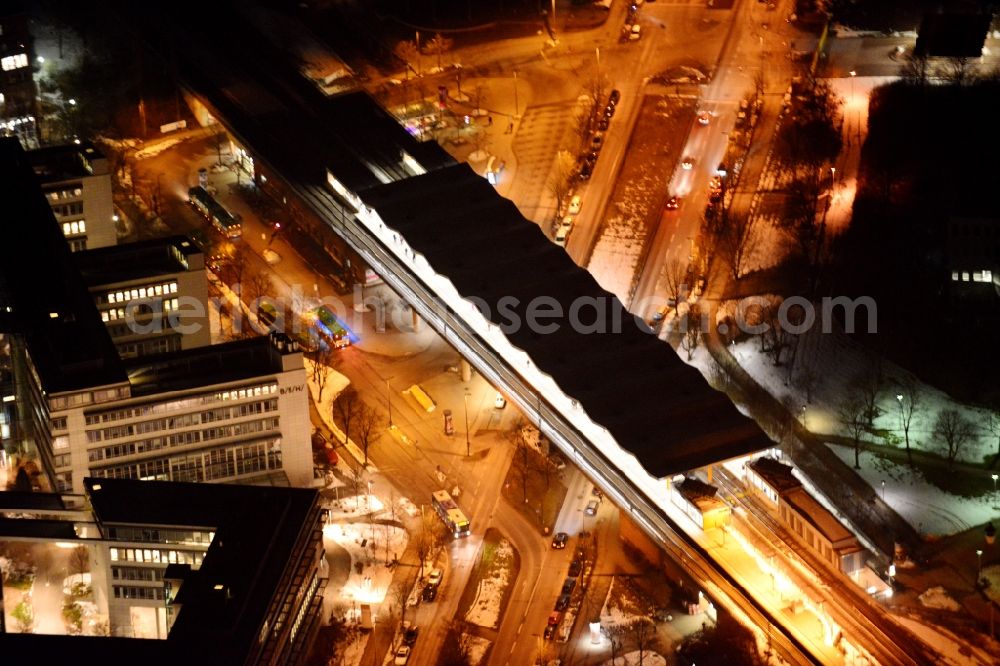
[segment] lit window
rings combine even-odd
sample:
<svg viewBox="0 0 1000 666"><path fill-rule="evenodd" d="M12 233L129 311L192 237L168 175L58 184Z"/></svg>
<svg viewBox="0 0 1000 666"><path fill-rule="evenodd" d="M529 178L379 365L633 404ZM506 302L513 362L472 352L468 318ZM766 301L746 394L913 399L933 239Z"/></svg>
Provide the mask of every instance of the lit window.
<svg viewBox="0 0 1000 666"><path fill-rule="evenodd" d="M964 282L968 282L970 278L969 277L969 273L967 272L962 272L962 281Z"/></svg>
<svg viewBox="0 0 1000 666"><path fill-rule="evenodd" d="M80 219L79 224L80 233L85 233L86 231L85 220L81 220Z"/></svg>
<svg viewBox="0 0 1000 666"><path fill-rule="evenodd" d="M118 561L119 557L118 550L117 548L111 548L109 552L110 552L110 559L113 561Z"/></svg>
<svg viewBox="0 0 1000 666"><path fill-rule="evenodd" d="M990 270L984 270L982 273L984 283L985 282L992 282L992 271Z"/></svg>
<svg viewBox="0 0 1000 666"><path fill-rule="evenodd" d="M63 227L64 235L68 236L71 235L71 231L70 224L68 223L63 223Z"/></svg>
<svg viewBox="0 0 1000 666"><path fill-rule="evenodd" d="M28 62L27 55L23 53L5 57L0 60L0 66L2 66L3 71L9 71L27 66Z"/></svg>

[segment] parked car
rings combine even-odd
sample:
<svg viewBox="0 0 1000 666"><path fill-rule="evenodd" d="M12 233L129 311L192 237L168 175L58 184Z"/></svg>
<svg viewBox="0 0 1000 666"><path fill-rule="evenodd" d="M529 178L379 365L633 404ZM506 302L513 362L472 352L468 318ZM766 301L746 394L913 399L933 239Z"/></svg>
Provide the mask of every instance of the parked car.
<svg viewBox="0 0 1000 666"><path fill-rule="evenodd" d="M693 168L694 164L694 158L690 156L685 156L681 164L683 170L689 170Z"/></svg>
<svg viewBox="0 0 1000 666"><path fill-rule="evenodd" d="M581 166L579 174L579 178L582 180L589 180L592 174L593 170L593 162L585 161Z"/></svg>
<svg viewBox="0 0 1000 666"><path fill-rule="evenodd" d="M677 210L679 207L680 198L675 195L669 198L666 204L666 210Z"/></svg>
<svg viewBox="0 0 1000 666"><path fill-rule="evenodd" d="M629 41L638 41L641 37L641 26L637 23L632 26L629 36Z"/></svg>
<svg viewBox="0 0 1000 666"><path fill-rule="evenodd" d="M393 662L394 666L406 666L409 660L411 648L408 646L404 645L399 647L396 651Z"/></svg>
<svg viewBox="0 0 1000 666"><path fill-rule="evenodd" d="M602 131L602 132L607 130L609 126L610 119L606 117L602 117L597 124L598 130Z"/></svg>
<svg viewBox="0 0 1000 666"><path fill-rule="evenodd" d="M404 623L404 629L402 635L404 644L411 646L416 642L419 630L416 626L409 625L408 621Z"/></svg>
<svg viewBox="0 0 1000 666"><path fill-rule="evenodd" d="M438 586L442 581L443 576L443 572L439 569L434 569L428 574L427 579L427 585L434 587Z"/></svg>
<svg viewBox="0 0 1000 666"><path fill-rule="evenodd" d="M506 400L504 396L499 392L496 393L494 404L495 409L504 409L506 406Z"/></svg>
<svg viewBox="0 0 1000 666"><path fill-rule="evenodd" d="M591 500L586 506L585 511L586 515L591 516L595 516L597 512L599 505L599 500Z"/></svg>
<svg viewBox="0 0 1000 666"><path fill-rule="evenodd" d="M614 89L610 92L609 99L609 105L615 106L620 100L621 95L620 90Z"/></svg>
<svg viewBox="0 0 1000 666"><path fill-rule="evenodd" d="M592 150L584 158L585 162L592 164L596 162L599 156L600 152L597 150Z"/></svg>
<svg viewBox="0 0 1000 666"><path fill-rule="evenodd" d="M616 106L610 104L605 107L604 116L607 118L612 118L615 112Z"/></svg>
<svg viewBox="0 0 1000 666"><path fill-rule="evenodd" d="M603 500L603 493L600 488L595 485L592 487L591 494L599 500Z"/></svg>
<svg viewBox="0 0 1000 666"><path fill-rule="evenodd" d="M567 577L564 582L562 589L561 594L566 595L570 595L575 587L577 581L576 577Z"/></svg>
<svg viewBox="0 0 1000 666"><path fill-rule="evenodd" d="M570 594L561 594L557 599L554 609L557 611L565 611L568 607L570 602L571 596Z"/></svg>
<svg viewBox="0 0 1000 666"><path fill-rule="evenodd" d="M438 586L424 586L422 593L422 599L426 602L433 602L436 598L438 590Z"/></svg>
<svg viewBox="0 0 1000 666"><path fill-rule="evenodd" d="M547 624L544 630L543 634L544 640L550 640L554 636L557 626L551 624Z"/></svg>
<svg viewBox="0 0 1000 666"><path fill-rule="evenodd" d="M580 195L574 195L572 198L568 207L568 215L576 215L580 212L582 204L582 200Z"/></svg>
<svg viewBox="0 0 1000 666"><path fill-rule="evenodd" d="M547 623L549 626L554 627L558 625L562 617L562 613L558 611L552 611L549 616Z"/></svg>
<svg viewBox="0 0 1000 666"><path fill-rule="evenodd" d="M596 132L592 138L591 143L592 149L598 150L602 147L603 143L603 132Z"/></svg>
<svg viewBox="0 0 1000 666"><path fill-rule="evenodd" d="M583 567L583 563L582 559L574 559L571 563L568 571L568 575L572 577L578 577L581 572Z"/></svg>
<svg viewBox="0 0 1000 666"><path fill-rule="evenodd" d="M552 549L564 549L568 541L569 535L564 532L558 532L554 537L552 541Z"/></svg>

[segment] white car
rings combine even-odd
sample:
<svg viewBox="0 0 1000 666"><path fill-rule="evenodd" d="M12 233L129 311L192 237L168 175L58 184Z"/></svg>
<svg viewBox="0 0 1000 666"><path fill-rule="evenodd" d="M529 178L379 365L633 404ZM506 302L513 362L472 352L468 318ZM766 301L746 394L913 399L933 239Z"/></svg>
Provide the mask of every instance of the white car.
<svg viewBox="0 0 1000 666"><path fill-rule="evenodd" d="M711 118L711 114L706 111L698 114L698 123L703 126L707 126L710 122Z"/></svg>
<svg viewBox="0 0 1000 666"><path fill-rule="evenodd" d="M442 580L443 574L440 569L433 569L429 574L427 578L427 586L436 586L440 584Z"/></svg>
<svg viewBox="0 0 1000 666"><path fill-rule="evenodd" d="M504 409L506 405L506 400L502 394L498 392L495 397L495 401L494 405L496 409Z"/></svg>
<svg viewBox="0 0 1000 666"><path fill-rule="evenodd" d="M405 666L408 662L411 650L410 646L403 645L396 650L393 663L396 666Z"/></svg>
<svg viewBox="0 0 1000 666"><path fill-rule="evenodd" d="M629 34L629 41L638 41L641 36L641 26L637 23L633 25Z"/></svg>
<svg viewBox="0 0 1000 666"><path fill-rule="evenodd" d="M694 163L694 157L686 156L681 163L682 169L687 170L692 170Z"/></svg>
<svg viewBox="0 0 1000 666"><path fill-rule="evenodd" d="M562 221L556 232L554 239L557 244L564 247L566 245L568 238L573 226L573 218L568 216L562 219Z"/></svg>
<svg viewBox="0 0 1000 666"><path fill-rule="evenodd" d="M582 204L582 200L580 195L574 195L572 198L568 207L568 215L576 215L580 212Z"/></svg>

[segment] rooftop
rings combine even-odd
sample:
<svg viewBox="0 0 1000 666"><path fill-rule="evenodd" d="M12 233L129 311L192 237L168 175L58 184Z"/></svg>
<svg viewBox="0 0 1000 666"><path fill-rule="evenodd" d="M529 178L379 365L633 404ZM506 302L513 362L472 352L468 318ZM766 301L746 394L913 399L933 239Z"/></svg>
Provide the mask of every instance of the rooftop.
<svg viewBox="0 0 1000 666"><path fill-rule="evenodd" d="M124 361L133 398L173 391L180 391L281 373L283 369L282 354L292 352L279 350L274 335L244 339L208 346L138 357Z"/></svg>
<svg viewBox="0 0 1000 666"><path fill-rule="evenodd" d="M761 456L748 463L748 467L764 480L780 494L794 488L801 487L801 482L793 475L793 468L769 457Z"/></svg>
<svg viewBox="0 0 1000 666"><path fill-rule="evenodd" d="M115 245L73 253L73 257L84 281L91 287L130 281L188 271L188 257L201 252L191 240L183 236L173 236L165 238Z"/></svg>
<svg viewBox="0 0 1000 666"><path fill-rule="evenodd" d="M860 546L852 533L804 489L800 487L791 490L783 496L783 500L789 505L795 508L800 517L808 522L821 534L828 540L835 549L839 549L843 547Z"/></svg>
<svg viewBox="0 0 1000 666"><path fill-rule="evenodd" d="M69 247L40 188L27 156L15 138L0 139L0 200L4 200L4 214L0 225L8 225L7 237L17 241L0 243L0 330L21 332L25 336L30 357L40 376L43 390L54 393L125 382L126 377L117 353L92 299L75 268Z"/></svg>
<svg viewBox="0 0 1000 666"><path fill-rule="evenodd" d="M681 496L690 503L696 506L700 511L704 512L729 507L717 496L718 488L695 478L687 477L681 483L674 486L674 490Z"/></svg>
<svg viewBox="0 0 1000 666"><path fill-rule="evenodd" d="M27 152L28 160L41 183L59 182L76 178L81 178L101 173L107 173L106 157L90 142L83 142L79 144L70 144L40 148ZM104 164L98 164L97 160L105 160Z"/></svg>
<svg viewBox="0 0 1000 666"><path fill-rule="evenodd" d="M559 326L553 333L540 334L523 325L505 333L512 345L528 353L538 368L550 376L566 394L575 398L592 420L608 429L620 446L634 455L650 474L660 478L766 448L772 444L756 423L741 414L725 395L711 388L696 369L682 362L672 348L649 333L612 294L602 289L588 271L577 266L565 251L547 239L536 224L524 218L512 202L499 196L488 182L463 163L372 190L361 196L389 228L399 231L415 251L425 257L434 270L448 278L461 296L488 307L487 318L505 330L513 312L523 323L529 303L551 298L561 306L561 314L545 320ZM518 302L506 312L500 309L501 299L514 297ZM584 305L576 323L568 316L574 303ZM591 331L576 332L573 323L585 324Z"/></svg>

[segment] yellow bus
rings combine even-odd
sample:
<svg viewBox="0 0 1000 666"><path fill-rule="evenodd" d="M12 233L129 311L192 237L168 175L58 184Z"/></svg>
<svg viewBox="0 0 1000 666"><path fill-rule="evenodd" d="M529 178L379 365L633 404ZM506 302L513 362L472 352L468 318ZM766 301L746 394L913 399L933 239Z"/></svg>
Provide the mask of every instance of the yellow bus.
<svg viewBox="0 0 1000 666"><path fill-rule="evenodd" d="M431 413L436 409L436 405L432 398L418 385L414 384L409 389L409 393L414 399L426 412Z"/></svg>

